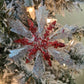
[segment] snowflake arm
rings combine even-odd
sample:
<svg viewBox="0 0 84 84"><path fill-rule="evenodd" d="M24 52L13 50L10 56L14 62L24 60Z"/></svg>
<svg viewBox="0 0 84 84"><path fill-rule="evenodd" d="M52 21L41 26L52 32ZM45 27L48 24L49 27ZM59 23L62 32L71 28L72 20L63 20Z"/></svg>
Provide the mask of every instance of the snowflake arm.
<svg viewBox="0 0 84 84"><path fill-rule="evenodd" d="M39 79L43 74L45 70L45 67L43 59L41 55L43 54L40 52L38 52L36 57L35 64L33 68L33 74L34 72Z"/></svg>
<svg viewBox="0 0 84 84"><path fill-rule="evenodd" d="M29 48L27 45L22 48L18 49L10 50L9 58L11 58L15 61L18 61L19 58L24 57L24 53L27 53L28 52L28 48Z"/></svg>
<svg viewBox="0 0 84 84"><path fill-rule="evenodd" d="M27 30L27 27L21 23L21 21L17 19L18 20L14 20L10 19L9 25L10 25L11 28L12 26L11 31L13 32L23 36L27 38L31 41L33 40L33 37L31 36L33 36L31 32L32 31Z"/></svg>
<svg viewBox="0 0 84 84"><path fill-rule="evenodd" d="M49 50L47 51L51 54L49 55L52 55L55 59L56 60L62 65L65 64L69 66L73 66L73 60L70 59L70 55L66 53L61 51L59 53L55 48L51 47L47 49Z"/></svg>

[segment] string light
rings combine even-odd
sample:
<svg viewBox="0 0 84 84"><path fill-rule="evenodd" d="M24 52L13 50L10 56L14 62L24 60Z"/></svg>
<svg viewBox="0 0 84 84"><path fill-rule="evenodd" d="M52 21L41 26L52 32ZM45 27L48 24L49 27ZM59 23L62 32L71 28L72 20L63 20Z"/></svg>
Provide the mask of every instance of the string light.
<svg viewBox="0 0 84 84"><path fill-rule="evenodd" d="M74 41L73 39L70 44L71 45L73 45Z"/></svg>
<svg viewBox="0 0 84 84"><path fill-rule="evenodd" d="M63 64L64 68L66 65L64 62Z"/></svg>
<svg viewBox="0 0 84 84"><path fill-rule="evenodd" d="M27 12L33 12L33 7L27 7Z"/></svg>
<svg viewBox="0 0 84 84"><path fill-rule="evenodd" d="M47 19L47 23L50 23L51 21L51 19Z"/></svg>
<svg viewBox="0 0 84 84"><path fill-rule="evenodd" d="M33 20L35 19L35 11L34 7L27 7L26 9L27 13L28 11L30 15Z"/></svg>
<svg viewBox="0 0 84 84"><path fill-rule="evenodd" d="M74 40L70 40L72 41L69 41L69 46L72 46L74 44Z"/></svg>
<svg viewBox="0 0 84 84"><path fill-rule="evenodd" d="M48 17L47 22L47 24L53 22L53 21L57 21L57 19L49 19Z"/></svg>

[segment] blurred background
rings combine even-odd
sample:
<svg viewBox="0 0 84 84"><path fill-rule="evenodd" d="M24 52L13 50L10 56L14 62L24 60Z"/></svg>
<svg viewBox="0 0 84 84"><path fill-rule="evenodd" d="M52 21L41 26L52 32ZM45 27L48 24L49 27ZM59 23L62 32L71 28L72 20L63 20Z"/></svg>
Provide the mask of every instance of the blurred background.
<svg viewBox="0 0 84 84"><path fill-rule="evenodd" d="M63 25L67 25L65 24L72 25L77 25L81 27L82 26L84 26L84 2L82 2L81 1L80 6L82 8L82 12L81 10L78 10L78 11L74 9L72 12L69 12L65 10L64 14L65 13L63 16L61 15L56 14L57 22ZM81 75L80 73L80 76L77 77L76 82L78 84L84 84L84 71ZM84 43L84 38L82 38L82 42Z"/></svg>

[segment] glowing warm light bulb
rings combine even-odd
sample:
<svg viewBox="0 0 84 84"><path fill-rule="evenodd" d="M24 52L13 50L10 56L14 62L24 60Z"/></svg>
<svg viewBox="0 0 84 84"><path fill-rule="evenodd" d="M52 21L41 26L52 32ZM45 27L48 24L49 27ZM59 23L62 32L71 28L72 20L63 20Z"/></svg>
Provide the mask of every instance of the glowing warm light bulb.
<svg viewBox="0 0 84 84"><path fill-rule="evenodd" d="M50 23L51 21L51 19L47 19L47 23Z"/></svg>
<svg viewBox="0 0 84 84"><path fill-rule="evenodd" d="M73 45L74 41L75 40L72 40L70 45Z"/></svg>
<svg viewBox="0 0 84 84"><path fill-rule="evenodd" d="M48 17L47 22L48 23L50 23L54 21L57 21L57 19L49 19Z"/></svg>
<svg viewBox="0 0 84 84"><path fill-rule="evenodd" d="M27 7L26 9L27 13L28 11L30 15L33 20L35 19L35 11L34 7Z"/></svg>
<svg viewBox="0 0 84 84"><path fill-rule="evenodd" d="M64 68L66 65L64 62L63 64Z"/></svg>
<svg viewBox="0 0 84 84"><path fill-rule="evenodd" d="M27 12L32 12L33 10L33 8L31 7L27 7Z"/></svg>

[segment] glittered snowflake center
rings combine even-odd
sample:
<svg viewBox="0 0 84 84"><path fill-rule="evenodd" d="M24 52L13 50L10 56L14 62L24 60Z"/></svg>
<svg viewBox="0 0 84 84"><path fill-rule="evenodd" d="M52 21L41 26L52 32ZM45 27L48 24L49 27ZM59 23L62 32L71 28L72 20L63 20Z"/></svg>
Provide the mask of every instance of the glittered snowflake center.
<svg viewBox="0 0 84 84"><path fill-rule="evenodd" d="M38 48L42 48L46 49L48 46L48 39L40 38L35 37L34 43L36 44Z"/></svg>

